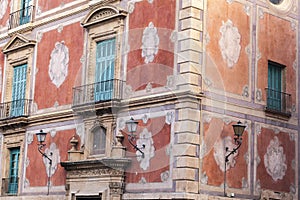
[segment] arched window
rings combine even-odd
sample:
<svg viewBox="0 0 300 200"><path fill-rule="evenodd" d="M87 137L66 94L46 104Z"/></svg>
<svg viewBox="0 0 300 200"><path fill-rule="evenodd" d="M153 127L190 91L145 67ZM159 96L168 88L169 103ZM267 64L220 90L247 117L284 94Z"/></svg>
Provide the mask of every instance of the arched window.
<svg viewBox="0 0 300 200"><path fill-rule="evenodd" d="M99 127L94 128L92 132L92 149L91 154L95 155L100 154L105 154L106 142L106 129L103 127L99 126Z"/></svg>

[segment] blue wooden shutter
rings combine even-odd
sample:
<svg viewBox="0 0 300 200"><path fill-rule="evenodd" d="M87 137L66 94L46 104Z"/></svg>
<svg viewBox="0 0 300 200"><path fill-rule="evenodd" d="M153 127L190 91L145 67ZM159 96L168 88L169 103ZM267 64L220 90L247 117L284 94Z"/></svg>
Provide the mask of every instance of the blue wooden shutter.
<svg viewBox="0 0 300 200"><path fill-rule="evenodd" d="M31 0L21 0L20 18L20 25L25 24L29 22L30 22L30 18L31 14L30 6Z"/></svg>
<svg viewBox="0 0 300 200"><path fill-rule="evenodd" d="M16 194L18 190L18 177L19 163L19 159L20 149L18 148L13 148L11 149L10 150L10 163L9 176L8 193L11 194Z"/></svg>
<svg viewBox="0 0 300 200"><path fill-rule="evenodd" d="M27 71L27 64L23 64L14 68L13 81L12 96L11 115L12 116L20 116L24 114L25 98L26 83Z"/></svg>
<svg viewBox="0 0 300 200"><path fill-rule="evenodd" d="M281 110L281 104L282 84L282 67L271 62L269 62L268 67L268 96L267 107L271 109L273 109L279 111Z"/></svg>
<svg viewBox="0 0 300 200"><path fill-rule="evenodd" d="M115 39L110 39L108 40L102 41L97 43L96 61L95 78L95 97L94 95L95 101L111 100L110 99L112 98L113 84L114 75L115 55Z"/></svg>

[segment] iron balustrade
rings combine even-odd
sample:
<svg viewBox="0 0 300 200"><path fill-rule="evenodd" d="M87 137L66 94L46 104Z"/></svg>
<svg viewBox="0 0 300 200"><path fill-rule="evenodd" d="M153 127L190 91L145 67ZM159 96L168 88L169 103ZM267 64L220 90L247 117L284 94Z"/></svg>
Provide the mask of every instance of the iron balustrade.
<svg viewBox="0 0 300 200"><path fill-rule="evenodd" d="M118 100L122 99L123 81L115 79L111 79L113 80L110 80L94 83L81 86L73 88L73 106L84 105L82 104L93 103L102 102L112 100Z"/></svg>
<svg viewBox="0 0 300 200"><path fill-rule="evenodd" d="M290 115L291 113L291 94L285 93L286 92L277 91L272 89L266 88L267 101L266 110L271 112L282 113L280 114Z"/></svg>
<svg viewBox="0 0 300 200"><path fill-rule="evenodd" d="M32 21L33 9L34 11L33 6L29 6L25 8L14 12L10 14L9 25L9 29L12 29L24 24L26 24Z"/></svg>
<svg viewBox="0 0 300 200"><path fill-rule="evenodd" d="M19 99L21 100L16 100L8 102L1 103L0 106L0 119L4 119L18 117L25 116L29 116L30 114L32 100L24 99Z"/></svg>

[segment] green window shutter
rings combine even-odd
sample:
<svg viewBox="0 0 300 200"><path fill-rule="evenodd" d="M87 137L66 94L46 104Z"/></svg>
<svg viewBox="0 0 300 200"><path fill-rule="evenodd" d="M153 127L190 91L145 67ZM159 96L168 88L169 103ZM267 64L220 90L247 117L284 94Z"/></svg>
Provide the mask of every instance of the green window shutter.
<svg viewBox="0 0 300 200"><path fill-rule="evenodd" d="M12 97L11 114L10 112L11 117L16 116L20 116L24 114L25 98L26 83L27 77L27 64L23 64L14 68L13 79Z"/></svg>
<svg viewBox="0 0 300 200"><path fill-rule="evenodd" d="M113 86L115 58L115 39L108 39L110 40L105 40L97 43L96 59L95 80L95 93L94 100L97 101L110 100L112 97Z"/></svg>
<svg viewBox="0 0 300 200"><path fill-rule="evenodd" d="M21 4L20 17L20 25L25 24L30 22L31 10L30 11L31 0L21 0Z"/></svg>
<svg viewBox="0 0 300 200"><path fill-rule="evenodd" d="M274 110L281 111L282 91L282 70L283 68L277 64L272 62L269 62L268 65L268 81L267 106L270 109Z"/></svg>
<svg viewBox="0 0 300 200"><path fill-rule="evenodd" d="M11 194L17 194L18 190L18 179L19 161L20 149L18 148L14 148L10 149L10 161L9 176L8 193Z"/></svg>

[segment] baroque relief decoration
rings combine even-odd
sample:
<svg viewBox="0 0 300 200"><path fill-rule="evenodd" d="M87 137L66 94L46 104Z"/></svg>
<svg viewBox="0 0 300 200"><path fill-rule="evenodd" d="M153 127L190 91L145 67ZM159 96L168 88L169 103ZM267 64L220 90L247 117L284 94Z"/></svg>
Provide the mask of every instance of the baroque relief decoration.
<svg viewBox="0 0 300 200"><path fill-rule="evenodd" d="M60 162L60 156L59 149L57 147L55 143L51 143L50 147L46 149L45 150L45 154L52 159L52 165L50 171L49 173L49 171L50 163L49 165L49 160L47 158L43 157L43 160L45 167L46 172L48 177L50 177L55 173Z"/></svg>
<svg viewBox="0 0 300 200"><path fill-rule="evenodd" d="M2 19L6 12L8 5L8 0L0 0L0 19Z"/></svg>
<svg viewBox="0 0 300 200"><path fill-rule="evenodd" d="M69 50L65 44L63 40L62 42L58 42L55 44L55 48L52 51L49 66L49 70L48 72L51 80L54 85L58 88L59 88L66 78L68 74L69 54Z"/></svg>
<svg viewBox="0 0 300 200"><path fill-rule="evenodd" d="M223 25L222 25L220 29L221 37L219 41L219 45L222 55L223 59L226 61L229 68L233 67L233 65L237 63L240 53L241 48L240 43L241 37L237 28L238 27L234 27L233 23L231 20L227 20L227 22L226 23L222 22Z"/></svg>
<svg viewBox="0 0 300 200"><path fill-rule="evenodd" d="M147 170L150 165L150 159L154 157L155 155L155 148L153 144L152 133L147 130L149 129L145 128L140 134L139 138L136 142L138 147L140 147L144 145L145 146L144 150L143 148L144 156L143 158L141 152L137 151L136 150L137 159L140 163L140 167L144 170Z"/></svg>
<svg viewBox="0 0 300 200"><path fill-rule="evenodd" d="M232 143L232 140L230 136L228 136L226 137L218 140L214 145L214 158L221 171L223 172L225 171L224 164L225 160L224 158L226 153L225 148L226 147L230 148L228 149L230 150L237 146L234 146L236 145ZM232 167L234 167L236 163L235 158L238 154L238 151L236 151L232 156L228 158L229 160L227 163L226 167L226 171L227 171Z"/></svg>
<svg viewBox="0 0 300 200"><path fill-rule="evenodd" d="M148 26L144 29L142 39L142 57L146 59L143 61L147 64L153 61L155 56L158 52L159 38L157 31L157 29L151 21Z"/></svg>
<svg viewBox="0 0 300 200"><path fill-rule="evenodd" d="M271 176L274 181L281 180L285 176L287 168L286 159L286 155L284 154L284 150L282 146L280 146L279 138L276 136L271 140L269 145L268 145L266 154L264 156L264 163L267 173Z"/></svg>

